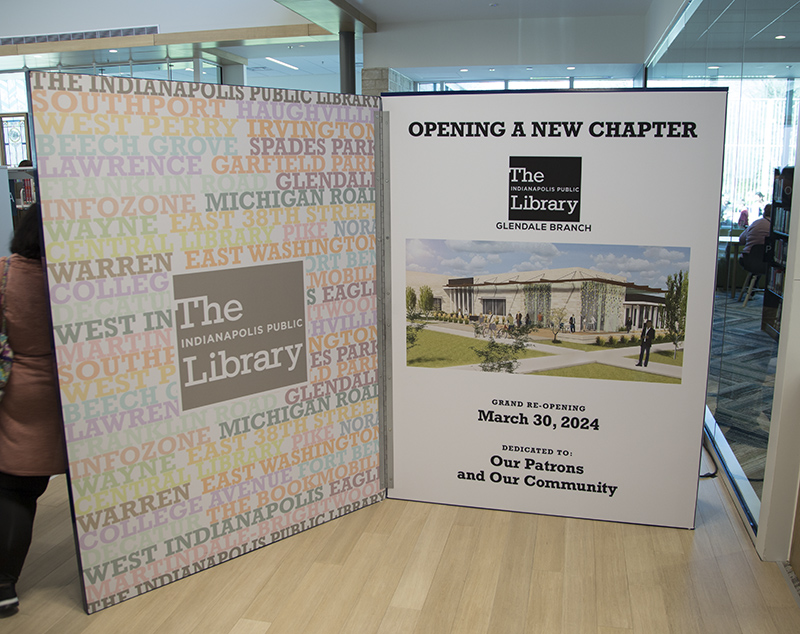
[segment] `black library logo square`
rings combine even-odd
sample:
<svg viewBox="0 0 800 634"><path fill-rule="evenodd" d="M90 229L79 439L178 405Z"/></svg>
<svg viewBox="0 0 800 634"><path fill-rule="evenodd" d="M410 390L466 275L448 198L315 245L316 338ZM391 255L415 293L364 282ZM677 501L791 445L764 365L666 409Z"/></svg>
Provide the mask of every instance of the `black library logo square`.
<svg viewBox="0 0 800 634"><path fill-rule="evenodd" d="M509 191L508 200L509 220L568 222L580 222L581 162L581 157L509 157Z"/></svg>

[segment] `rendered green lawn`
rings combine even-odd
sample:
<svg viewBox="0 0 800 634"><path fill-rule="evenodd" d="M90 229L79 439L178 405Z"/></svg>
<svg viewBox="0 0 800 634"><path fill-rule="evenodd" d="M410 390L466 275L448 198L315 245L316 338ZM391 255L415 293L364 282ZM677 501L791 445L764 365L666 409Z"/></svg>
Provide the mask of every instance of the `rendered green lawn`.
<svg viewBox="0 0 800 634"><path fill-rule="evenodd" d="M567 377L613 380L681 384L681 379L663 376L597 363L591 363L576 366L529 373L533 375L541 375Z"/></svg>
<svg viewBox="0 0 800 634"><path fill-rule="evenodd" d="M539 343L588 352L593 352L612 349L614 348L593 344L585 344L574 342L560 341L554 345L551 340L537 340L533 343ZM650 361L683 367L683 350L679 350L676 358L673 358L673 350L666 350L664 351L652 351L650 357ZM627 355L627 358L638 359L638 345L634 345L629 348L637 353L631 355Z"/></svg>
<svg viewBox="0 0 800 634"><path fill-rule="evenodd" d="M407 366L437 368L476 364L480 363L480 357L470 348L486 346L486 341L424 329L420 333L416 345L407 352ZM550 355L533 350L527 350L518 358L531 358Z"/></svg>
<svg viewBox="0 0 800 634"><path fill-rule="evenodd" d="M674 354L673 350L664 350L662 351L655 351L651 352L649 360L651 362L663 363L664 364L683 367L683 356L684 352L683 350L679 350L676 358L672 358ZM628 358L638 359L638 354Z"/></svg>

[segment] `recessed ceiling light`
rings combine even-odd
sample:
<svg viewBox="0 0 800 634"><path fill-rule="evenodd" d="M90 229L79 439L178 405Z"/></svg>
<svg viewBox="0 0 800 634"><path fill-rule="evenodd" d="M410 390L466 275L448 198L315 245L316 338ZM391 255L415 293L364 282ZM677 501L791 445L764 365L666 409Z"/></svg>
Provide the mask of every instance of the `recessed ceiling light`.
<svg viewBox="0 0 800 634"><path fill-rule="evenodd" d="M569 66L568 65L567 70L574 70L577 68L574 66Z"/></svg>
<svg viewBox="0 0 800 634"><path fill-rule="evenodd" d="M718 66L708 66L707 68L710 70L717 70L721 68Z"/></svg>
<svg viewBox="0 0 800 634"><path fill-rule="evenodd" d="M463 72L468 72L468 69L467 68L464 68L460 69L460 72L465 73Z"/></svg>
<svg viewBox="0 0 800 634"><path fill-rule="evenodd" d="M299 70L299 68L297 67L273 58L271 57L267 57L264 59L266 59L280 65L284 66L293 70Z"/></svg>
<svg viewBox="0 0 800 634"><path fill-rule="evenodd" d="M109 53L116 53L119 51L116 49L109 49Z"/></svg>
<svg viewBox="0 0 800 634"><path fill-rule="evenodd" d="M488 68L489 72L495 72L496 69L494 68L489 68L489 70Z"/></svg>
<svg viewBox="0 0 800 634"><path fill-rule="evenodd" d="M525 70L529 71L533 70L533 67L529 66L525 68L527 69Z"/></svg>
<svg viewBox="0 0 800 634"><path fill-rule="evenodd" d="M775 36L776 41L777 40L781 40L786 39L786 36L784 35L777 35L779 36Z"/></svg>

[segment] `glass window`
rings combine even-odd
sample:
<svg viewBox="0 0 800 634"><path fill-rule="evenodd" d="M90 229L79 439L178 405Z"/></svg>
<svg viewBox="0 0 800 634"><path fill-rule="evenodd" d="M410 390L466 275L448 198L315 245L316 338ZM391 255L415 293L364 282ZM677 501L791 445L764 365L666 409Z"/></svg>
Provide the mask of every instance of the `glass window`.
<svg viewBox="0 0 800 634"><path fill-rule="evenodd" d="M509 90L548 90L570 89L570 82L569 78L555 78L553 79L540 79L517 81L509 81L508 86Z"/></svg>
<svg viewBox="0 0 800 634"><path fill-rule="evenodd" d="M2 73L0 76L0 113L20 113L28 111L27 100L27 93L24 73Z"/></svg>
<svg viewBox="0 0 800 634"><path fill-rule="evenodd" d="M204 83L210 83L217 84L221 83L221 67L217 64L201 60L201 77L200 81Z"/></svg>
<svg viewBox="0 0 800 634"><path fill-rule="evenodd" d="M139 63L109 64L81 67L71 67L62 71L76 74L99 75L119 77L130 77L144 79L184 81L194 82L194 60L178 60L169 62L147 63ZM207 83L219 83L219 66L204 61L201 66L203 75L202 82Z"/></svg>
<svg viewBox="0 0 800 634"><path fill-rule="evenodd" d="M577 89L630 89L634 87L634 82L633 78L621 79L588 79L574 78L573 87Z"/></svg>
<svg viewBox="0 0 800 634"><path fill-rule="evenodd" d="M505 316L506 312L506 299L482 299L482 305L484 314L489 314L497 316Z"/></svg>
<svg viewBox="0 0 800 634"><path fill-rule="evenodd" d="M746 224L739 222L744 211L750 221L755 220L771 200L773 169L793 163L796 152L796 117L793 124L795 132L787 131L787 113L796 112L800 101L800 94L793 89L794 79L756 78L729 79L715 80L650 80L648 87L711 86L728 88L728 112L726 132L722 198L722 207L720 211L721 231L727 235L739 235Z"/></svg>
<svg viewBox="0 0 800 634"><path fill-rule="evenodd" d="M482 91L505 90L505 81L475 81L473 82L444 82L444 91Z"/></svg>
<svg viewBox="0 0 800 634"><path fill-rule="evenodd" d="M194 64L193 60L182 60L184 61L169 62L169 80L177 81L195 82L195 77Z"/></svg>
<svg viewBox="0 0 800 634"><path fill-rule="evenodd" d="M740 260L739 237L745 227L757 220L773 197L773 183L776 171L795 164L799 98L792 75L794 49L783 48L775 36L793 25L783 14L758 32L748 31L750 25L743 17L762 9L762 0L707 0L701 4L656 63L648 68L647 87L726 87L728 91L724 168L720 209L708 211L719 214L720 226L711 356L708 376L707 405L712 417L706 419L707 428L754 530L758 528L772 415L778 349L776 324L780 323L780 296L775 294L774 274L779 268L776 257L765 263L766 274L750 277ZM744 289L746 281L754 280L753 293Z"/></svg>
<svg viewBox="0 0 800 634"><path fill-rule="evenodd" d="M133 67L133 78L170 80L170 69L171 63L163 62L164 63L144 64L135 64Z"/></svg>
<svg viewBox="0 0 800 634"><path fill-rule="evenodd" d="M2 126L0 129L0 137L2 140L2 154L3 164L10 166L18 166L20 162L29 158L28 149L28 136L26 115L11 116L6 115L0 117L0 122Z"/></svg>

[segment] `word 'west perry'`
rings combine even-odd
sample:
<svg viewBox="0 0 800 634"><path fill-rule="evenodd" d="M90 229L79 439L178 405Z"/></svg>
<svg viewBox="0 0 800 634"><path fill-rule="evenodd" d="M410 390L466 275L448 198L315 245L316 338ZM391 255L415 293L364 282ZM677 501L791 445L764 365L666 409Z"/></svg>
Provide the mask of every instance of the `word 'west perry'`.
<svg viewBox="0 0 800 634"><path fill-rule="evenodd" d="M548 199L533 194L540 194L549 192L556 193L575 193L579 192L579 187L551 187L544 184L546 177L542 171L533 172L524 167L510 167L510 173L511 191L528 192L523 195L510 193L510 210L543 211L566 212L569 216L574 212L579 202L577 199L573 200L554 198Z"/></svg>
<svg viewBox="0 0 800 634"><path fill-rule="evenodd" d="M224 349L208 353L208 371L202 371L196 379L196 366L197 356L185 357L183 361L186 367L186 387L194 386L256 372L261 372L283 366L288 361L288 372L294 371L303 348L303 342L229 356ZM238 321L243 315L242 303L235 299L231 299L222 306L215 302L211 302L207 296L199 296L177 300L181 317L180 329L192 328L197 325L194 320L199 319L199 326L205 326ZM269 330L282 330L285 324L270 324ZM302 318L293 323L285 327L302 327Z"/></svg>

